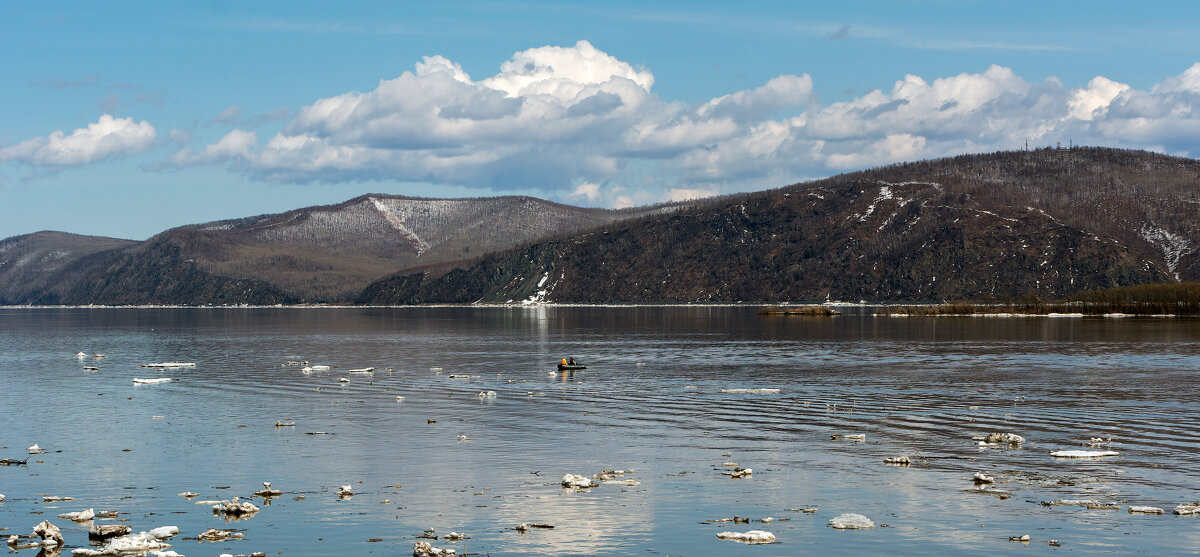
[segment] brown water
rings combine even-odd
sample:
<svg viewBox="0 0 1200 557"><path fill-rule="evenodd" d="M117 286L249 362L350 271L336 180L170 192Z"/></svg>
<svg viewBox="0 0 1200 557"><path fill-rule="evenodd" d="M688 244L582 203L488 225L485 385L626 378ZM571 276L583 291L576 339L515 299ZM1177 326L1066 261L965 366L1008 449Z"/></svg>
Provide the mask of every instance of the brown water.
<svg viewBox="0 0 1200 557"><path fill-rule="evenodd" d="M993 553L1012 551L1171 554L1200 552L1200 518L1170 514L1177 504L1200 500L1200 319L874 318L853 308L839 318L759 317L751 307L526 308L267 309L3 309L0 319L0 457L24 459L34 442L49 450L23 466L0 467L0 535L27 534L44 518L62 527L69 547L87 546L86 529L55 515L89 508L117 511L137 531L170 524L182 528L171 549L186 555L248 554L321 555L408 554L422 531L467 533L469 540L432 544L481 555L731 555ZM177 493L193 490L202 501L250 496L264 480L286 493L249 519L228 524ZM591 474L623 468L637 485L608 483L584 493L561 489L563 473ZM1108 438L1120 456L1085 460L1052 458L1050 450L1077 449L1092 437ZM753 529L774 532L778 543L754 546L716 539L717 531ZM981 448L970 437L995 431L1016 433L1028 439L1019 449ZM863 514L881 526L870 530L837 532L826 523L845 511ZM211 527L238 528L246 539L210 544L188 539ZM1010 498L967 492L979 471L995 476ZM1116 501L1120 511L1040 504L1054 498ZM567 375L553 371L558 358L574 355L590 367ZM137 365L168 360L195 362L197 367L156 372ZM752 478L734 480L722 474L726 461L754 470ZM1165 507L1165 516L1130 515L1130 504ZM514 531L520 522L553 522L553 530ZM133 377L173 377L172 383L134 386ZM329 371L302 373L298 360L333 366ZM912 456L908 467L885 466L884 457ZM779 389L778 393L722 393L737 388ZM753 519L748 525L712 522L736 515ZM73 502L42 503L42 495L72 496ZM865 434L865 441L829 440L836 434ZM334 491L345 483L357 494L343 500ZM78 350L108 357L75 359ZM372 365L372 375L347 371ZM1027 546L1008 539L1030 534Z"/></svg>

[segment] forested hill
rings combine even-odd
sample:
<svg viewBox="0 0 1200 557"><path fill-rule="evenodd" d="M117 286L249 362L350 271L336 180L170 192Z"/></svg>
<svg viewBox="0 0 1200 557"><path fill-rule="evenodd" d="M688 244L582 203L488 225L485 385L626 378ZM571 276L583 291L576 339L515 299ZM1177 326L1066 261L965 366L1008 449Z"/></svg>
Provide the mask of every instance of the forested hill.
<svg viewBox="0 0 1200 557"><path fill-rule="evenodd" d="M357 300L365 304L460 302L658 303L854 300L885 301L930 301L1035 295L1050 299L1083 289L1200 279L1200 162L1145 152L1098 148L1073 148L971 155L890 166L764 192L723 197L666 214L625 221L584 235L568 236L490 255L465 268L445 273L402 273L369 286Z"/></svg>

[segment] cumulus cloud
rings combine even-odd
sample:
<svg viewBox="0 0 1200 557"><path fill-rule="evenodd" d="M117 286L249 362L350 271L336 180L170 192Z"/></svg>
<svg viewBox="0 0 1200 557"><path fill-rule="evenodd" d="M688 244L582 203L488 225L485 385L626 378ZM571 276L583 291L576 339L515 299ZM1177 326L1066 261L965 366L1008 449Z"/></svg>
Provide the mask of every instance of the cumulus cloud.
<svg viewBox="0 0 1200 557"><path fill-rule="evenodd" d="M156 132L152 125L146 121L136 122L131 118L115 118L105 113L96 122L75 130L69 136L60 130L52 132L49 136L33 138L9 147L0 148L0 161L19 161L33 166L52 167L77 166L110 158L140 153L152 146L156 138Z"/></svg>
<svg viewBox="0 0 1200 557"><path fill-rule="evenodd" d="M692 104L664 99L652 92L655 75L581 41L571 46L544 46L515 53L495 74L477 80L445 56L428 56L395 78L381 80L375 89L318 99L292 114L281 130L261 144L252 133L229 134L213 145L177 152L168 165L225 164L258 179L303 183L363 180L419 181L504 190L538 190L562 198L618 205L773 186L845 170L914 159L1066 142L1163 149L1185 154L1200 151L1200 63L1144 91L1100 75L1080 87L1067 86L1054 77L1032 82L997 64L978 72L941 77L903 76L889 88L874 90L842 102L820 104L809 75L780 75L761 85ZM218 118L233 121L241 116L236 111Z"/></svg>

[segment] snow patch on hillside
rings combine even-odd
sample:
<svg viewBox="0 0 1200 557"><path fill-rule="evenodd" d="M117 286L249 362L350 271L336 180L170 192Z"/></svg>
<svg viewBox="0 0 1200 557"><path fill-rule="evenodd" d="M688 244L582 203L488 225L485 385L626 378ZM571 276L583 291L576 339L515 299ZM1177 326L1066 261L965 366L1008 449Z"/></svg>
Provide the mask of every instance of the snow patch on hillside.
<svg viewBox="0 0 1200 557"><path fill-rule="evenodd" d="M1140 231L1141 238L1162 250L1168 269L1173 275L1177 281L1181 279L1177 269L1180 260L1183 256L1193 253L1195 249L1187 238L1170 232L1164 228L1153 225L1149 223L1144 223Z"/></svg>

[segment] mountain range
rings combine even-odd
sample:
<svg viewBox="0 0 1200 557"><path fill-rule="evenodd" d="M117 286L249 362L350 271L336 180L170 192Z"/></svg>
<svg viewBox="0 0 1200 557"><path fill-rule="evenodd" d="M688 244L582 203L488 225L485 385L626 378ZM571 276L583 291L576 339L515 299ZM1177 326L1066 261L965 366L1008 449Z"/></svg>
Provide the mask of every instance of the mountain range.
<svg viewBox="0 0 1200 557"><path fill-rule="evenodd" d="M1079 290L1141 284L1200 280L1200 161L1141 151L1080 147L971 155L893 165L770 190L619 211L574 207L526 197L439 200L368 194L340 204L169 229L143 242L45 232L0 240L0 304L238 304L351 303L366 304L559 302L564 303L691 303L850 300L910 302L1064 296Z"/></svg>

